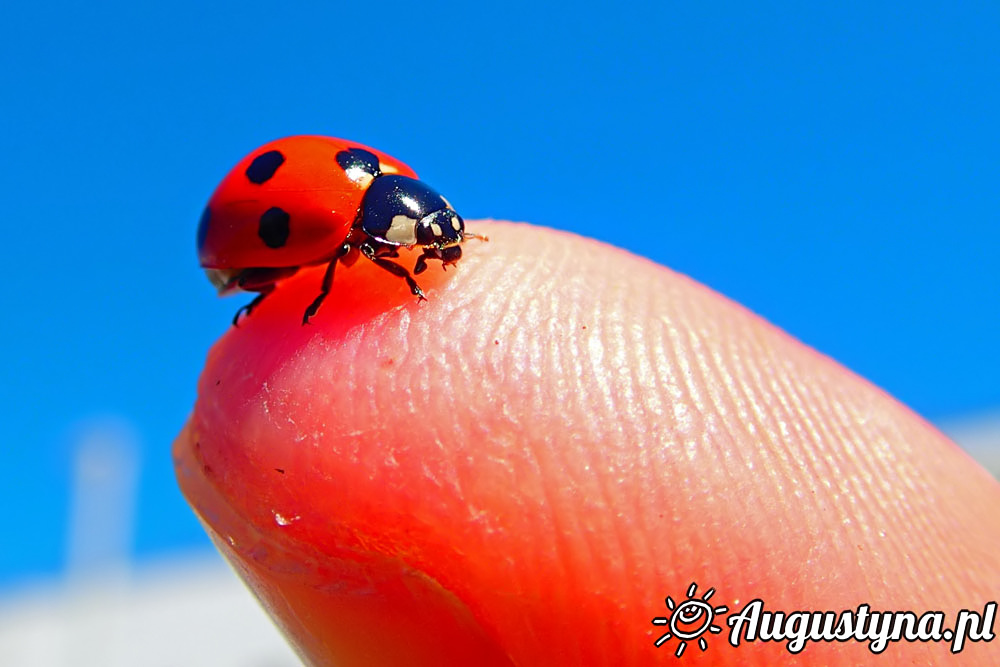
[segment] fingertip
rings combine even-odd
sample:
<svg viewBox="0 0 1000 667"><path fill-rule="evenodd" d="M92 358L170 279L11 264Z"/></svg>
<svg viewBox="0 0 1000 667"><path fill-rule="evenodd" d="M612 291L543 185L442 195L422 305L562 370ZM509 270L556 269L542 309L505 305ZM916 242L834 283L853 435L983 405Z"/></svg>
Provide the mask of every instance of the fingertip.
<svg viewBox="0 0 1000 667"><path fill-rule="evenodd" d="M661 612L663 596L683 593L694 579L734 604L761 596L777 608L847 608L866 601L894 608L949 608L973 604L1000 583L998 487L924 422L869 384L709 289L643 259L576 236L521 225L468 223L492 237L490 243L472 243L455 272L433 267L419 277L429 300L418 304L401 280L364 261L337 275L335 290L308 328L297 323L319 284L318 271L307 271L282 285L239 330L231 330L209 355L190 428L177 444L184 491L236 563L317 665L330 656L391 656L396 633L477 637L467 650L518 663L614 662L643 664L656 656L651 618ZM865 655L865 646L829 645L812 650L815 659L849 665ZM712 653L713 659L739 661L776 657L760 646ZM932 656L925 646L898 647L897 655L918 660ZM408 627L376 627L382 615ZM937 575L956 571L953 587ZM399 581L419 581L416 594Z"/></svg>

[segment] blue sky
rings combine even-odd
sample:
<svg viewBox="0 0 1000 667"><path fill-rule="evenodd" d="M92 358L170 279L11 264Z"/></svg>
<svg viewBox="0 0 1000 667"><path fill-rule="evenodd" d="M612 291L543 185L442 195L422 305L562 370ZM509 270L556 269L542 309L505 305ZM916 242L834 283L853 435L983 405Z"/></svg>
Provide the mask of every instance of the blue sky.
<svg viewBox="0 0 1000 667"><path fill-rule="evenodd" d="M543 3L252 3L118 3L6 3L0 10L6 36L0 44L0 164L8 277L0 342L8 352L0 394L4 423L0 463L0 501L17 507L0 542L0 585L62 567L71 445L81 423L110 418L128 423L140 445L143 463L135 552L142 556L208 545L175 488L168 449L194 401L194 385L207 348L227 326L240 300L218 300L198 268L193 248L198 215L217 182L237 159L266 140L297 133L331 134L373 145L409 163L468 218L493 217L530 221L599 238L673 267L736 299L871 380L932 420L1000 406L1000 186L1000 9L992 3L731 3L708 2L547 6Z"/></svg>

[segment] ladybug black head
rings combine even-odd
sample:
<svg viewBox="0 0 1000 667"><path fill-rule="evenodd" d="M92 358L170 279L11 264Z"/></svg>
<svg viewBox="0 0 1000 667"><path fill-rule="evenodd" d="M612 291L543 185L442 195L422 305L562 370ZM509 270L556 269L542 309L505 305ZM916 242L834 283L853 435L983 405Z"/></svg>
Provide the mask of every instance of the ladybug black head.
<svg viewBox="0 0 1000 667"><path fill-rule="evenodd" d="M465 223L441 195L419 180L399 175L386 175L375 179L366 191L361 210L361 227L364 232L377 240L394 245L417 245L443 248L462 242Z"/></svg>
<svg viewBox="0 0 1000 667"><path fill-rule="evenodd" d="M432 246L441 248L457 244L462 241L464 228L464 220L453 210L449 208L439 210L421 219L416 227L417 244L424 246Z"/></svg>

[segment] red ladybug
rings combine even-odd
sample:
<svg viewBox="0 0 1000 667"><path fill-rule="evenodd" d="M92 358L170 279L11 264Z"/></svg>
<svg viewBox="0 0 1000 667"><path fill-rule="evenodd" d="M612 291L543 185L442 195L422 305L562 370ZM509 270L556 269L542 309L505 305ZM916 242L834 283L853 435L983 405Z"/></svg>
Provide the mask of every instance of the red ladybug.
<svg viewBox="0 0 1000 667"><path fill-rule="evenodd" d="M463 220L442 196L417 179L412 169L389 155L354 142L322 136L292 136L266 144L243 158L222 181L207 204L198 228L198 249L200 264L221 295L240 290L259 292L257 297L236 312L234 325L242 313L248 315L274 288L277 282L294 274L301 266L328 264L319 295L304 312L303 325L316 313L331 288L337 262L351 263L359 254L406 281L412 293L422 300L426 297L407 269L388 258L398 258L398 248L420 245L423 250L412 272L419 274L427 268L427 259L439 259L443 265L455 264L462 255L460 243L477 235L465 231Z"/></svg>

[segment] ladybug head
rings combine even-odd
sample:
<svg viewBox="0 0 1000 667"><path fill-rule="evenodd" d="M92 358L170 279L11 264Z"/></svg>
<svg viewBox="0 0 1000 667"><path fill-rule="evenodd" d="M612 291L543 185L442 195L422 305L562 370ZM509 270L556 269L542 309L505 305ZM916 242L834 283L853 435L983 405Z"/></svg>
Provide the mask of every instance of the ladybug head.
<svg viewBox="0 0 1000 667"><path fill-rule="evenodd" d="M385 243L408 246L417 245L443 248L460 243L463 239L464 221L441 195L419 180L402 175L385 175L374 179L365 194L361 209L361 227L366 234Z"/></svg>
<svg viewBox="0 0 1000 667"><path fill-rule="evenodd" d="M464 220L450 207L433 212L421 219L416 226L416 234L417 244L424 246L430 246L441 248L456 245L462 241L464 229Z"/></svg>

